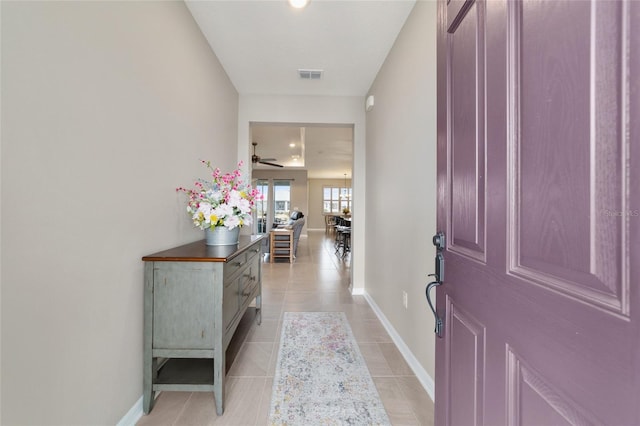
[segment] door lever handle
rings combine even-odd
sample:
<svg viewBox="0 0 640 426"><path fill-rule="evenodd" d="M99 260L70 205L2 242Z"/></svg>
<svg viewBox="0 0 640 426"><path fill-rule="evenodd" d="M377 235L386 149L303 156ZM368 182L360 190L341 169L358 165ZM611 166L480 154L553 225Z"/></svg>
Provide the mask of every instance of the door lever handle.
<svg viewBox="0 0 640 426"><path fill-rule="evenodd" d="M433 238L433 243L436 247L435 268L435 273L427 275L434 277L434 281L429 283L426 288L426 296L429 306L433 313L435 320L435 329L434 331L438 337L442 337L444 325L442 320L438 315L435 307L431 299L430 294L430 290L443 284L445 274L444 267L444 259L443 252L446 246L445 237L444 233L438 232Z"/></svg>
<svg viewBox="0 0 640 426"><path fill-rule="evenodd" d="M427 285L426 290L426 296L429 306L433 313L435 320L435 327L434 332L438 337L442 337L443 331L443 320L439 317L437 313L434 305L431 299L430 294L431 289L441 285L443 283L439 281L433 281ZM429 276L434 276L438 280L437 274L429 274Z"/></svg>

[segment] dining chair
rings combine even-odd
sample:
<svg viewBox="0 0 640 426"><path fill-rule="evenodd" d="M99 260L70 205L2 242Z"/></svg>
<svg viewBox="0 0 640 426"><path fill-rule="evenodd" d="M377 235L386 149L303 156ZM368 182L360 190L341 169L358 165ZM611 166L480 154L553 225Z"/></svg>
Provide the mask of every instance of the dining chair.
<svg viewBox="0 0 640 426"><path fill-rule="evenodd" d="M325 232L332 233L334 230L335 224L336 226L335 216L329 215L325 215Z"/></svg>

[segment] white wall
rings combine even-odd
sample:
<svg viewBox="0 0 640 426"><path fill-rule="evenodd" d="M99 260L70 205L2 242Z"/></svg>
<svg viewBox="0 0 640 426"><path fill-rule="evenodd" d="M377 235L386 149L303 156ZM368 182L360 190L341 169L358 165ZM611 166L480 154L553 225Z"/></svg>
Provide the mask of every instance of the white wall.
<svg viewBox="0 0 640 426"><path fill-rule="evenodd" d="M434 378L434 322L425 298L427 274L433 273L435 250L431 243L436 223L436 1L418 1L369 91L375 98L375 108L366 114L366 165L368 173L366 178L367 202L366 245L377 249L367 249L365 261L366 292L376 303L429 375ZM402 290L408 293L408 310L402 306Z"/></svg>
<svg viewBox="0 0 640 426"><path fill-rule="evenodd" d="M365 246L364 242L366 221L363 208L359 210L358 206L365 206L365 186L366 166L364 97L280 96L241 95L239 103L238 138L238 158L243 158L250 162L251 143L250 138L250 123L255 122L309 124L352 124L354 128L353 203L354 207L352 237L352 283L354 293L362 293L365 287L364 272Z"/></svg>
<svg viewBox="0 0 640 426"><path fill-rule="evenodd" d="M1 300L2 330L2 424L25 424L104 425L117 423L142 395L143 255L202 238L202 231L193 229L184 211L185 201L174 189L206 174L197 160L208 159L223 169L234 169L236 158L238 95L182 2L1 2L2 11L2 183Z"/></svg>

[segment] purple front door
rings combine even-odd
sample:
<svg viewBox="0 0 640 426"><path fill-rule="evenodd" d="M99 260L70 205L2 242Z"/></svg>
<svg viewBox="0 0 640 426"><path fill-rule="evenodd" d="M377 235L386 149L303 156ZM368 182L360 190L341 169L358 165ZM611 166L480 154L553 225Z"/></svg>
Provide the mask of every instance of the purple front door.
<svg viewBox="0 0 640 426"><path fill-rule="evenodd" d="M575 424L640 425L640 1L438 0L438 226L447 236L445 283L437 289L438 312L444 319L444 334L436 343L436 425L552 425Z"/></svg>

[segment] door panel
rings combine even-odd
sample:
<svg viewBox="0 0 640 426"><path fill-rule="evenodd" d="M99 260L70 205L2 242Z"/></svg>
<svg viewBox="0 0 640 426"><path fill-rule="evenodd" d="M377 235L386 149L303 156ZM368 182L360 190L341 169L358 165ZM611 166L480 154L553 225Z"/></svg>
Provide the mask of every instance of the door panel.
<svg viewBox="0 0 640 426"><path fill-rule="evenodd" d="M438 228L447 230L449 244L445 251L446 281L437 290L437 309L445 321L444 337L436 342L436 425L549 425L574 424L640 425L640 341L638 284L640 269L640 123L640 30L630 23L640 19L640 1L578 1L502 0L464 2L452 6L440 0L438 10Z"/></svg>
<svg viewBox="0 0 640 426"><path fill-rule="evenodd" d="M482 424L484 363L485 343L485 328L455 304L452 298L447 297L447 321L450 325L446 343L447 347L448 365L460 367L455 369L447 368L451 392L457 398L450 398L447 410L448 424L461 425L477 425Z"/></svg>
<svg viewBox="0 0 640 426"><path fill-rule="evenodd" d="M214 271L210 265L187 262L182 263L164 262L156 262L154 268L153 309L153 349L213 349L214 335L213 321L214 291Z"/></svg>
<svg viewBox="0 0 640 426"><path fill-rule="evenodd" d="M567 396L561 395L549 386L549 380L544 378L538 373L532 370L523 359L513 352L511 348L507 346L508 365L507 382L508 390L507 397L508 415L508 425L519 425L523 424L540 425L548 424L557 425L590 425L595 424L586 412Z"/></svg>
<svg viewBox="0 0 640 426"><path fill-rule="evenodd" d="M514 126L509 145L511 151L509 177L512 212L509 219L511 248L510 271L528 281L557 290L586 302L623 314L628 313L628 300L622 298L628 293L628 244L625 240L628 228L625 218L618 215L628 204L628 183L623 175L628 159L623 136L629 132L622 120L628 95L620 91L620 75L607 69L608 63L626 65L621 57L624 28L615 24L622 11L622 2L593 3L585 8L586 2L544 2L510 3L508 10L511 23L508 36L510 48L508 61L510 88L513 95L509 120ZM571 16L573 24L569 29L563 23L566 16ZM592 56L590 41L594 43ZM580 73L577 69L591 70Z"/></svg>
<svg viewBox="0 0 640 426"><path fill-rule="evenodd" d="M484 84L483 21L482 4L473 2L459 15L457 28L449 35L449 61L448 74L451 124L450 129L451 147L450 152L449 181L448 188L457 195L451 198L451 219L448 233L451 237L450 249L484 262L484 233L485 229L484 214L484 142Z"/></svg>

